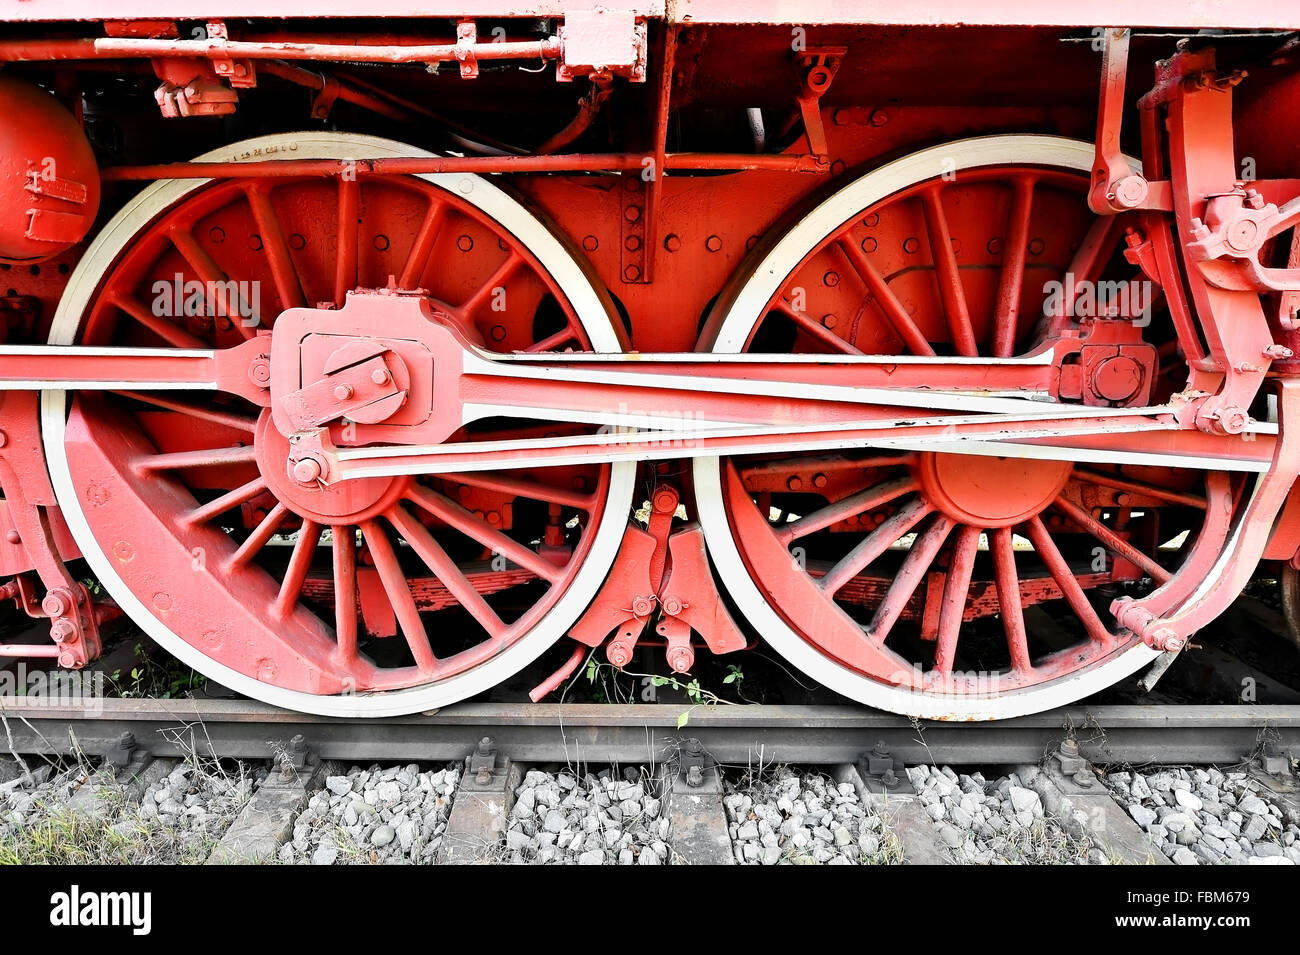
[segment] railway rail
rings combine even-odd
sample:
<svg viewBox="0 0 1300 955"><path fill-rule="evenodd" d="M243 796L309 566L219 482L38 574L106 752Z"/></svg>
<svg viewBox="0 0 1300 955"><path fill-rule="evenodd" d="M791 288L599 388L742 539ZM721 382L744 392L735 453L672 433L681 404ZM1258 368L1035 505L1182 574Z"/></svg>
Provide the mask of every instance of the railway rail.
<svg viewBox="0 0 1300 955"><path fill-rule="evenodd" d="M1258 755L1296 758L1300 753L1300 705L1109 705L1069 707L997 722L920 721L850 705L759 705L459 703L430 713L393 717L383 722L307 715L245 700L104 699L91 706L5 705L0 709L9 748L22 753L121 755L125 733L133 737L128 745L161 757L196 751L206 756L266 759L290 749L324 759L441 761L469 758L485 737L503 758L533 762L659 762L694 742L718 762L842 763L858 760L882 742L898 760L968 765L1036 762L1073 737L1083 757L1097 763L1239 763Z"/></svg>
<svg viewBox="0 0 1300 955"><path fill-rule="evenodd" d="M142 801L146 818L184 811L169 794L202 786L213 757L269 767L250 799L220 827L206 855L207 863L405 861L444 864L577 861L581 864L763 864L823 862L942 864L988 861L1172 864L1223 861L1198 842L1194 851L1167 836L1118 784L1162 766L1221 766L1200 778L1237 781L1244 811L1253 792L1288 840L1300 815L1300 786L1291 771L1300 748L1300 706L1079 706L996 722L922 722L848 706L698 706L683 726L681 705L469 703L378 722L304 715L245 700L109 699L98 713L67 705L7 705L0 712L7 745L16 753L76 756L83 767L102 759L110 774L87 775L68 800L66 811L111 820L114 806ZM430 776L444 794L419 829L400 804ZM837 807L833 821L805 822L786 796L786 814L773 815L777 790ZM1233 861L1293 861L1290 841L1232 844ZM942 792L953 792L985 821L965 835L950 823L971 822ZM629 814L599 821L586 800L598 793ZM356 818L362 804L374 804L377 818L368 828ZM1019 813L982 815L1002 797Z"/></svg>

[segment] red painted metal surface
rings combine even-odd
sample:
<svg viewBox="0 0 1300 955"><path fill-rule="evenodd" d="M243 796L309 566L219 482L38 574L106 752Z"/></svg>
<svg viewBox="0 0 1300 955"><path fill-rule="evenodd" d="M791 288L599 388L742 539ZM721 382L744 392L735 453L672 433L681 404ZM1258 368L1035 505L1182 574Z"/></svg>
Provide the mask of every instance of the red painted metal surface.
<svg viewBox="0 0 1300 955"><path fill-rule="evenodd" d="M55 98L34 85L8 76L0 78L0 110L7 119L0 128L0 262L38 262L64 251L82 240L92 227L99 206L100 184L94 154L75 118Z"/></svg>
<svg viewBox="0 0 1300 955"><path fill-rule="evenodd" d="M756 622L733 619L715 581L697 507L721 507L748 580L798 641L865 682L937 697L997 697L1079 681L1135 648L1177 649L1246 585L1260 559L1293 561L1297 552L1295 355L1300 289L1300 155L1294 151L1295 54L1282 37L1170 37L1208 27L1295 29L1294 4L1148 4L1136 26L1128 7L946 3L886 11L828 0L800 8L722 0L617 7L576 2L438 9L382 0L367 15L410 18L346 32L331 22L338 5L117 2L109 12L32 0L0 6L0 21L61 21L2 33L0 255L4 336L0 359L1 596L51 621L50 657L80 667L100 651L100 626L117 610L83 586L78 546L111 563L133 603L205 658L264 686L308 694L376 693L439 684L510 654L578 582L606 508L615 460L638 460L651 498L569 636L579 644L537 694L557 689L593 647L624 667L651 624L674 672L743 647ZM407 131L412 148L375 159L323 159L214 142L221 159L194 163L161 144L231 113L245 123ZM1011 131L1052 132L1093 142L1091 164L1005 162L918 171L881 194L855 194L857 176L927 145ZM102 260L73 345L42 350L65 282L92 230L102 180L107 211L158 201ZM557 276L516 232L469 201L478 174L504 184L544 214L573 262ZM628 356L593 356L564 286L590 278ZM37 390L68 390L66 478L46 474ZM766 357L704 356L733 305L750 293L760 302L743 350ZM723 456L720 501L678 499L693 458ZM825 226L819 240L780 259L786 230L812 220ZM117 71L142 95L128 103L104 79ZM178 181L131 201L134 182Z"/></svg>

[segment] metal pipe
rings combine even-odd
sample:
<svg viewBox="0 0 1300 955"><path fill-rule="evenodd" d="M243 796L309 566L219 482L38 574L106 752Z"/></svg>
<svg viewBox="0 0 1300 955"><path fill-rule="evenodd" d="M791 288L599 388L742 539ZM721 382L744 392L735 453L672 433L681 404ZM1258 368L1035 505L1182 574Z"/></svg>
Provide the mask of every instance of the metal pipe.
<svg viewBox="0 0 1300 955"><path fill-rule="evenodd" d="M597 79L581 101L578 112L565 127L547 140L535 150L535 154L540 155L552 154L570 145L589 129L612 90L609 80L601 80Z"/></svg>
<svg viewBox="0 0 1300 955"><path fill-rule="evenodd" d="M359 159L344 167L344 160L274 160L251 162L189 162L104 168L101 173L104 181L176 179L295 177L337 175L346 168L360 174L383 175L415 175L462 172L483 174L500 173L551 173L616 172L641 169L644 156L632 153L572 154L550 156L498 156L466 157L444 156ZM667 169L722 171L761 170L812 173L826 172L826 167L810 155L682 154L669 154L664 162Z"/></svg>
<svg viewBox="0 0 1300 955"><path fill-rule="evenodd" d="M222 39L194 40L109 37L65 40L60 39L14 40L0 42L0 62L96 59L130 57L178 57L220 59L281 59L337 62L424 63L472 60L555 59L562 55L563 47L558 37L551 36L543 40L525 41L438 43L392 43L381 45L226 40Z"/></svg>
<svg viewBox="0 0 1300 955"><path fill-rule="evenodd" d="M577 643L567 661L549 677L530 692L529 697L535 704L553 691L562 683L571 676L592 648Z"/></svg>
<svg viewBox="0 0 1300 955"><path fill-rule="evenodd" d="M0 658L58 658L62 648L55 644L42 645L38 644L33 645L21 644L0 644Z"/></svg>

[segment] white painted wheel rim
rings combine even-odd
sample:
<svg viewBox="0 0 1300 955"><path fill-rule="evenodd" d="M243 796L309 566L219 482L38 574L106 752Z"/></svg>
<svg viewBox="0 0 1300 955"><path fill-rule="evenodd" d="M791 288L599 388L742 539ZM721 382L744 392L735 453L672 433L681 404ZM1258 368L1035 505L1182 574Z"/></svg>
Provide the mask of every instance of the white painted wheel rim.
<svg viewBox="0 0 1300 955"><path fill-rule="evenodd" d="M943 695L887 685L835 661L794 631L772 607L751 576L732 532L722 487L722 469L719 457L694 458L692 472L698 515L716 571L749 624L791 664L826 687L865 705L918 718L953 720L990 720L1020 716L1065 705L1111 686L1151 662L1159 653L1137 642L1076 673L999 695ZM1092 144L1060 137L1036 135L1011 135L972 138L925 149L869 172L833 194L786 233L763 258L728 304L710 348L714 353L741 353L771 298L789 275L826 237L860 211L916 183L945 173L999 165L1038 165L1090 173L1094 157Z"/></svg>
<svg viewBox="0 0 1300 955"><path fill-rule="evenodd" d="M212 660L167 627L127 586L97 542L73 487L65 445L66 391L42 391L42 431L52 483L69 528L96 576L131 619L166 650L200 673L246 696L292 710L336 717L385 717L419 712L453 703L488 689L525 667L565 634L600 587L621 543L635 485L636 463L613 463L601 520L586 559L568 589L532 630L485 663L434 684L353 696L318 696L265 683ZM539 219L513 198L482 177L465 174L428 174L418 177L477 207L520 240L563 290L595 350L613 352L623 350L602 298L581 266ZM211 180L165 180L147 187L120 210L89 246L70 279L53 320L49 344L73 344L85 312L104 272L142 229L159 214ZM198 157L198 161L232 161L252 158L361 159L432 154L392 141L375 137L323 132L266 136L233 144Z"/></svg>

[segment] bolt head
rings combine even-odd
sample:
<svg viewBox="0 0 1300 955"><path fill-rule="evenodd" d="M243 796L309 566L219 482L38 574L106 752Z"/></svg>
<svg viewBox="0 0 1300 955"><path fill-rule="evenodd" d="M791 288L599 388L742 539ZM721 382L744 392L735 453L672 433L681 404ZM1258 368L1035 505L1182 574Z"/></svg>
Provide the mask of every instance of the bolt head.
<svg viewBox="0 0 1300 955"><path fill-rule="evenodd" d="M667 513L675 511L678 503L678 496L674 491L668 488L661 488L655 492L654 499L654 508L661 513Z"/></svg>
<svg viewBox="0 0 1300 955"><path fill-rule="evenodd" d="M351 385L345 383L341 383L334 388L333 393L335 398L340 401L346 401L353 397L354 391Z"/></svg>
<svg viewBox="0 0 1300 955"><path fill-rule="evenodd" d="M70 610L70 603L64 595L56 591L51 591L45 595L41 603L42 609L49 617L62 617Z"/></svg>
<svg viewBox="0 0 1300 955"><path fill-rule="evenodd" d="M264 387L270 384L271 374L270 363L268 359L264 358L258 358L249 363L248 374L251 381L260 387Z"/></svg>
<svg viewBox="0 0 1300 955"><path fill-rule="evenodd" d="M376 369L371 374L371 379L374 384L379 385L384 385L388 383L390 379L389 372L385 369Z"/></svg>
<svg viewBox="0 0 1300 955"><path fill-rule="evenodd" d="M321 468L319 463L311 458L305 458L293 463L293 476L296 481L303 484L315 483L321 476Z"/></svg>
<svg viewBox="0 0 1300 955"><path fill-rule="evenodd" d="M70 620L63 618L54 621L51 625L51 638L57 643L62 643L71 638L75 633L75 626Z"/></svg>
<svg viewBox="0 0 1300 955"><path fill-rule="evenodd" d="M1130 209L1139 207L1146 199L1149 193L1149 186L1144 177L1136 175L1129 175L1112 184L1112 191L1114 195L1116 205Z"/></svg>

